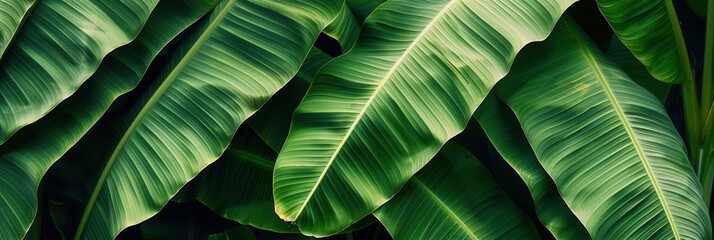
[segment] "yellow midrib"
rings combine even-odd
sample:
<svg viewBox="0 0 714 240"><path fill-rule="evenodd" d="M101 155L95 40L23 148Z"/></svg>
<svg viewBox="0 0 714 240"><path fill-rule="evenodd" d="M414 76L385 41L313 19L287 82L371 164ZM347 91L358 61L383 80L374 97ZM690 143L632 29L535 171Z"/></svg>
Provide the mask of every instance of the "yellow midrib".
<svg viewBox="0 0 714 240"><path fill-rule="evenodd" d="M337 147L311 190L308 194L304 202L295 214L292 214L293 218L281 216L281 218L293 221L297 219L301 215L310 199L313 195L336 157L359 122L381 89L397 68L426 34L441 18L453 4L461 0L453 0L445 5L443 9L439 11L405 50L403 54L397 59L370 97L363 107L353 123Z"/></svg>
<svg viewBox="0 0 714 240"><path fill-rule="evenodd" d="M599 66L595 60L587 46L580 38L577 31L570 21L569 19L563 22L567 24L565 24L573 35L578 45L586 56L590 66L595 73L597 77L615 110L619 118L623 124L629 137L631 140L652 184L655 191L662 206L671 228L675 239L679 240L680 238L673 216L666 201L665 197L661 189L645 154L631 126L613 93L611 88L605 79Z"/></svg>
<svg viewBox="0 0 714 240"><path fill-rule="evenodd" d="M182 71L183 69L197 52L200 47L208 38L232 7L237 0L228 0L225 6L212 22L209 25L204 32L199 38L191 47L191 48L175 67L156 91L147 102L133 121L113 151L94 188L82 216L74 237L75 240L80 239L83 233L90 214L93 208L112 167L118 156L121 150L127 142L129 138L134 132L148 111Z"/></svg>

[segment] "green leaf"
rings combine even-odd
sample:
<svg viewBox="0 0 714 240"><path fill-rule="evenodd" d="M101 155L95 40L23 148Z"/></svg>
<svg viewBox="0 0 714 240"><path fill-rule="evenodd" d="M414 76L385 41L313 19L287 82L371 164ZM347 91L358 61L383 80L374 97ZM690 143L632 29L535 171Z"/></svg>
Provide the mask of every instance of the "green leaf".
<svg viewBox="0 0 714 240"><path fill-rule="evenodd" d="M0 7L3 11L0 15L0 61L3 57L6 49L10 45L17 34L16 34L26 20L28 15L32 12L33 7L37 4L38 0L0 0Z"/></svg>
<svg viewBox="0 0 714 240"><path fill-rule="evenodd" d="M707 0L684 0L692 11L698 16L703 19L706 17L707 13L706 9L707 7Z"/></svg>
<svg viewBox="0 0 714 240"><path fill-rule="evenodd" d="M408 182L395 197L374 212L374 214L395 239L538 239L538 233L533 224L528 218L506 195L480 161L459 145L451 142L446 144L433 160L413 177Z"/></svg>
<svg viewBox="0 0 714 240"><path fill-rule="evenodd" d="M264 143L251 128L245 126L238 129L236 136L220 159L206 168L197 177L184 187L179 195L185 200L194 198L204 204L223 217L233 220L245 225L249 225L257 228L280 233L299 233L298 228L281 220L274 212L272 193L272 172L277 153Z"/></svg>
<svg viewBox="0 0 714 240"><path fill-rule="evenodd" d="M166 1L157 5L143 30L132 43L117 49L107 56L96 72L76 93L39 121L18 131L11 140L0 146L0 184L0 195L5 197L0 203L0 212L11 212L15 214L0 218L0 239L18 239L23 235L37 210L36 190L42 177L52 164L83 136L108 108L114 99L132 89L139 81L153 58L170 40L212 8L210 1Z"/></svg>
<svg viewBox="0 0 714 240"><path fill-rule="evenodd" d="M250 127L244 125L239 128L235 138L219 160L209 166L181 190L174 199L183 202L188 202L192 199L196 199L210 208L215 212L224 217L256 228L279 233L299 233L298 227L282 221L274 212L272 191L272 172L278 153L270 148ZM373 217L369 216L347 228L343 233L359 230L375 222Z"/></svg>
<svg viewBox="0 0 714 240"><path fill-rule="evenodd" d="M653 94L663 103L667 100L671 88L671 84L670 84L656 80L647 70L644 65L635 58L632 54L622 43L616 36L613 36L607 51L607 56L614 62L619 65L620 68L625 71L630 78L638 84Z"/></svg>
<svg viewBox="0 0 714 240"><path fill-rule="evenodd" d="M64 208L82 216L63 229L66 235L75 230L74 238L101 239L113 238L120 231L153 215L177 193L181 187L222 154L240 124L261 106L296 73L320 31L335 17L341 6L341 1L288 1L284 2L224 0L204 21L197 24L172 54L172 59L154 85L126 112L100 125L95 125L91 134L84 137L69 154L59 162L56 179L73 179L77 173L102 173L86 179L84 185L76 185L80 194L62 203L76 206Z"/></svg>
<svg viewBox="0 0 714 240"><path fill-rule="evenodd" d="M573 2L568 0L543 2L492 0L485 1L463 0L419 1L395 0L384 3L366 20L359 42L352 51L332 61L322 68L310 89L294 114L290 132L276 163L273 187L277 212L284 220L296 222L304 234L318 236L335 234L377 208L394 195L408 179L428 162L447 140L463 130L472 113L495 83L506 73L515 54L527 43L545 38L561 14Z"/></svg>
<svg viewBox="0 0 714 240"><path fill-rule="evenodd" d="M95 71L106 54L120 46L128 43L138 34L158 0L96 1L80 1L47 0L38 2L20 29L16 31L12 45L8 46L0 63L0 115L0 145L19 129L41 118L62 101L74 93Z"/></svg>
<svg viewBox="0 0 714 240"><path fill-rule="evenodd" d="M388 0L345 0L345 2L353 14L360 25L364 22L367 17L378 7L383 3Z"/></svg>
<svg viewBox="0 0 714 240"><path fill-rule="evenodd" d="M672 0L646 1L636 0L597 0L598 7L620 40L645 66L655 78L666 83L680 83L691 74L690 66L678 21L673 7Z"/></svg>
<svg viewBox="0 0 714 240"><path fill-rule="evenodd" d="M334 39L339 43L341 47L342 53L345 53L352 49L356 43L358 39L360 31L360 22L357 22L349 7L344 3L340 12L333 22L325 28L323 32Z"/></svg>
<svg viewBox="0 0 714 240"><path fill-rule="evenodd" d="M634 82L588 40L574 22L565 18L544 43L535 45L520 54L511 72L496 91L514 111L540 163L554 181L561 195L572 211L584 224L594 239L711 239L711 225L702 196L701 187L688 161L684 144L658 99Z"/></svg>
<svg viewBox="0 0 714 240"><path fill-rule="evenodd" d="M278 153L281 149L288 134L293 113L302 99L305 95L318 70L333 58L328 55L317 48L313 47L308 54L307 58L294 78L284 87L268 100L262 108L246 121L270 147Z"/></svg>
<svg viewBox="0 0 714 240"><path fill-rule="evenodd" d="M534 202L537 215L546 228L558 239L592 239L580 221L572 212L560 196L554 182L539 163L514 114L506 105L492 94L491 93L475 112L474 117L478 120L490 141L503 158L518 174L528 187Z"/></svg>

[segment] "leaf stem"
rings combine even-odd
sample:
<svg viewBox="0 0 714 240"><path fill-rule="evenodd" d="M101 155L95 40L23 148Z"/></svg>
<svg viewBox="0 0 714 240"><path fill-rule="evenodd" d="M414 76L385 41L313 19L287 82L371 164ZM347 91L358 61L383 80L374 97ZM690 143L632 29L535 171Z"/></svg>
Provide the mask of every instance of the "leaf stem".
<svg viewBox="0 0 714 240"><path fill-rule="evenodd" d="M666 6L671 25L674 31L674 36L679 57L681 70L684 76L681 84L682 88L682 94L684 109L685 126L689 149L690 159L695 170L700 179L700 182L705 183L702 172L703 167L700 161L701 119L698 96L695 79L691 67L686 46L683 35L675 9L671 0L665 0Z"/></svg>
<svg viewBox="0 0 714 240"><path fill-rule="evenodd" d="M712 153L714 146L714 116L714 87L714 0L708 0L706 22L705 45L704 62L702 84L702 98L703 128L702 141L704 142L701 160L704 166L704 178L703 187L705 203L709 206L711 202L712 188L714 184L714 170L712 162L714 157ZM710 205L710 216L714 216L711 211L713 210Z"/></svg>

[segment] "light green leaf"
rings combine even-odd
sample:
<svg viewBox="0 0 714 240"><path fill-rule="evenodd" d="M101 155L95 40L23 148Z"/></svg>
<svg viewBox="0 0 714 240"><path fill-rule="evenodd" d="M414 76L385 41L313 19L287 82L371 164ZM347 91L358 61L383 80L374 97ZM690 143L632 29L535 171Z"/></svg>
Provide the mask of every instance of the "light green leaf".
<svg viewBox="0 0 714 240"><path fill-rule="evenodd" d="M339 43L341 47L342 53L345 53L352 49L356 43L358 39L360 31L360 22L358 22L347 5L343 4L342 8L339 14L331 24L327 26L323 32L334 39Z"/></svg>
<svg viewBox="0 0 714 240"><path fill-rule="evenodd" d="M304 234L318 236L335 234L377 208L390 198L420 169L433 157L447 140L463 130L473 112L495 83L506 74L516 53L527 43L545 38L561 14L573 2L568 0L543 2L494 0L457 0L423 1L394 0L382 4L365 22L360 40L353 50L325 65L294 114L290 132L276 163L273 186L277 212L284 220L296 222Z"/></svg>
<svg viewBox="0 0 714 240"><path fill-rule="evenodd" d="M114 99L133 88L139 81L153 58L172 38L212 8L210 1L167 1L159 4L152 14L143 30L133 42L116 50L109 54L93 76L72 96L43 118L31 125L18 131L11 140L0 146L0 184L0 195L3 199L0 203L0 212L13 213L0 218L0 239L18 239L23 235L37 210L36 190L42 177L52 164L83 136L108 108Z"/></svg>
<svg viewBox="0 0 714 240"><path fill-rule="evenodd" d="M0 137L0 145L19 129L39 119L46 114L63 100L73 94L95 71L106 54L118 47L128 43L138 34L158 0L92 1L39 0L20 29L16 31L12 45L8 46L0 62Z"/></svg>
<svg viewBox="0 0 714 240"><path fill-rule="evenodd" d="M493 145L503 158L518 174L530 190L537 214L542 223L557 239L592 239L580 221L572 212L560 196L554 182L539 163L525 136L513 112L501 101L492 94L488 96L475 112L474 116L481 125L484 131Z"/></svg>
<svg viewBox="0 0 714 240"><path fill-rule="evenodd" d="M506 195L480 161L459 145L451 142L446 144L431 162L410 179L395 197L374 212L374 214L395 239L538 239L539 235L532 222Z"/></svg>
<svg viewBox="0 0 714 240"><path fill-rule="evenodd" d="M691 74L689 61L679 25L673 5L672 0L643 1L639 0L597 0L598 7L611 26L615 33L621 41L644 65L655 78L666 83L680 83Z"/></svg>
<svg viewBox="0 0 714 240"><path fill-rule="evenodd" d="M572 211L584 224L594 239L711 239L711 225L702 196L701 187L688 161L684 144L660 102L651 94L636 84L588 40L575 23L569 19L564 19L545 42L524 50L514 64L514 68L496 91L514 111L540 163L555 182L559 192Z"/></svg>
<svg viewBox="0 0 714 240"><path fill-rule="evenodd" d="M288 134L293 113L306 93L318 70L333 58L328 55L317 48L313 47L308 54L307 58L296 75L290 82L267 101L262 108L246 121L270 147L278 153L281 149Z"/></svg>
<svg viewBox="0 0 714 240"><path fill-rule="evenodd" d="M29 13L31 13L34 5L35 6L39 0L0 0L0 62L3 57L6 49L11 43L17 34L16 34L26 20Z"/></svg>
<svg viewBox="0 0 714 240"><path fill-rule="evenodd" d="M647 70L644 65L635 58L632 54L622 43L616 36L613 36L607 51L607 56L614 62L619 65L620 68L625 71L630 78L638 84L653 94L663 103L666 101L670 91L671 85L667 83L656 80Z"/></svg>
<svg viewBox="0 0 714 240"><path fill-rule="evenodd" d="M56 179L71 179L78 174L102 173L86 179L84 185L75 185L81 194L58 204L73 205L64 208L82 216L62 230L67 234L75 230L74 238L99 239L111 238L124 228L142 221L154 214L187 182L223 153L239 125L262 105L297 72L318 34L335 17L341 6L341 1L247 1L225 0L205 20L197 24L172 54L172 59L154 85L126 112L101 125L95 125L91 134L84 137L71 152L59 162ZM55 195L61 195L60 187L55 187Z"/></svg>

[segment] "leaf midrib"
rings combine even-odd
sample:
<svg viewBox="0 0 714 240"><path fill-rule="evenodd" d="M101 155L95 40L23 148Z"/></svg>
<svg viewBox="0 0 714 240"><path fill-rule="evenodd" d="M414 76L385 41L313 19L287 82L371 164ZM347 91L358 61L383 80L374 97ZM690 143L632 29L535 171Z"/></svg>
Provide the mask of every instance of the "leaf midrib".
<svg viewBox="0 0 714 240"><path fill-rule="evenodd" d="M199 38L193 45L167 77L165 81L160 86L143 107L137 116L133 121L112 153L97 182L81 218L74 239L76 240L80 239L84 231L88 219L105 182L119 154L128 140L130 136L132 136L139 124L147 113L182 71L188 63L216 28L233 6L237 0L227 0L226 5L210 24Z"/></svg>
<svg viewBox="0 0 714 240"><path fill-rule="evenodd" d="M577 31L570 21L563 21L565 24L585 56L592 70L601 84L605 93L607 94L609 99L625 129L642 163L655 191L662 206L676 240L680 239L673 215L670 210L668 204L655 176L647 158L629 122L612 91L603 74L600 68L586 44L580 38Z"/></svg>
<svg viewBox="0 0 714 240"><path fill-rule="evenodd" d="M467 227L464 221L445 203L432 191L423 183L416 177L415 177L410 180L416 187L420 189L431 199L443 210L448 214L450 218L456 222L472 239L476 240L478 239L473 231Z"/></svg>
<svg viewBox="0 0 714 240"><path fill-rule="evenodd" d="M461 0L452 0L444 6L425 27L415 38L402 54L395 62L390 69L382 79L377 87L363 107L341 141L328 161L324 169L303 203L296 213L292 215L295 218L281 216L281 218L293 221L297 219L304 210L307 204L315 192L340 151L355 128L362 118L373 101L387 81L394 73L404 60L420 41L447 11L455 3Z"/></svg>

